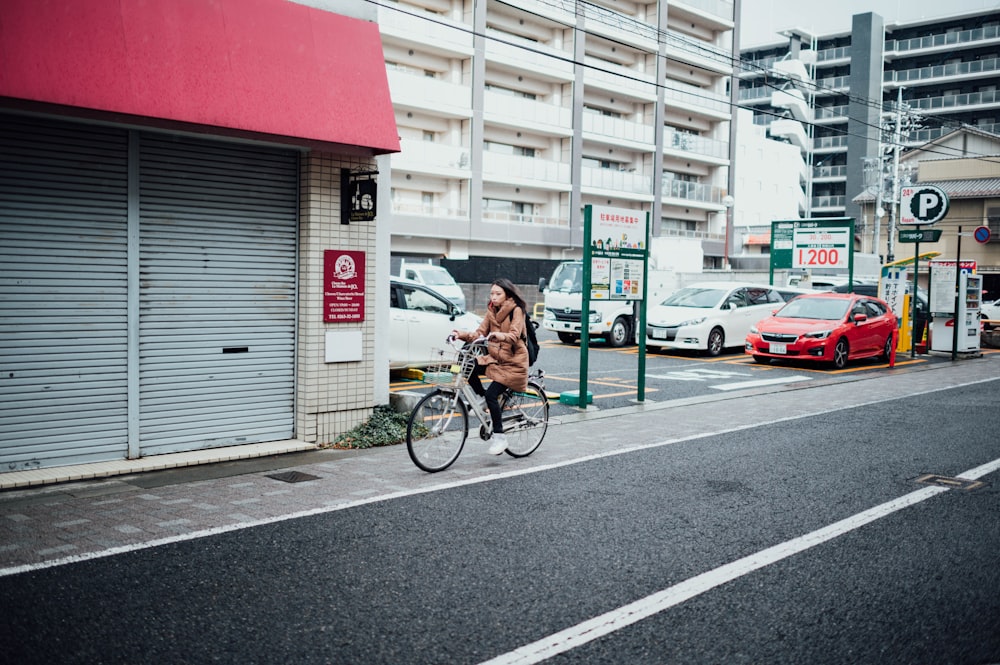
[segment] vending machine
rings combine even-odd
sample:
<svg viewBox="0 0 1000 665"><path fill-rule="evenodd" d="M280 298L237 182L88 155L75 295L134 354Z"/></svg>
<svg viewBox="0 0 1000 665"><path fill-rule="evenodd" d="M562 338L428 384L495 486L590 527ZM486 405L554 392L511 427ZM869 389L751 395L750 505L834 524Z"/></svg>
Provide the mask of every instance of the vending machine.
<svg viewBox="0 0 1000 665"><path fill-rule="evenodd" d="M963 272L959 276L959 288L958 309L953 318L947 319L936 318L933 325L931 339L931 351L950 352L954 350L960 353L980 352L980 315L982 300L982 276ZM957 345L954 341L957 334Z"/></svg>

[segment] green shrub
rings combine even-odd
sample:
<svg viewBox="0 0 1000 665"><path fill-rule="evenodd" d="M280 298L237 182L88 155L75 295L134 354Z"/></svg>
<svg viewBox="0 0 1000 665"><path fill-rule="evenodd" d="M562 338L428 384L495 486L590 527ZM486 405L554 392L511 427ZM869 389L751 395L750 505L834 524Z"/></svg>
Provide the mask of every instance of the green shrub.
<svg viewBox="0 0 1000 665"><path fill-rule="evenodd" d="M359 449L382 446L394 445L405 441L409 415L397 412L387 405L375 406L372 416L367 421L340 435L332 442L332 447L340 448Z"/></svg>

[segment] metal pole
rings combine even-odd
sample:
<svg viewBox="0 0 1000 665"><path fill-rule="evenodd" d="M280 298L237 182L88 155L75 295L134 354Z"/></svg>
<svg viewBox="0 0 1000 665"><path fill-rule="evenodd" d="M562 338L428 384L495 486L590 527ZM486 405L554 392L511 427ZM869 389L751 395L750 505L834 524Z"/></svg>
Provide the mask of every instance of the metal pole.
<svg viewBox="0 0 1000 665"><path fill-rule="evenodd" d="M958 226L957 243L955 266L955 291L953 329L953 341L951 358L953 362L957 357L957 342L959 326L959 300L961 296L960 291L960 280L961 268L960 264L961 248L962 227Z"/></svg>
<svg viewBox="0 0 1000 665"><path fill-rule="evenodd" d="M913 281L913 287L910 302L910 314L912 319L911 342L911 348L910 355L911 359L915 358L915 351L918 340L916 339L917 325L916 309L917 297L920 248L919 239L915 244L914 256Z"/></svg>
<svg viewBox="0 0 1000 665"><path fill-rule="evenodd" d="M893 141L893 183L890 213L890 225L887 249L886 262L894 262L894 252L897 206L899 198L899 161L901 134L901 127L902 95L903 87L899 87L898 93Z"/></svg>

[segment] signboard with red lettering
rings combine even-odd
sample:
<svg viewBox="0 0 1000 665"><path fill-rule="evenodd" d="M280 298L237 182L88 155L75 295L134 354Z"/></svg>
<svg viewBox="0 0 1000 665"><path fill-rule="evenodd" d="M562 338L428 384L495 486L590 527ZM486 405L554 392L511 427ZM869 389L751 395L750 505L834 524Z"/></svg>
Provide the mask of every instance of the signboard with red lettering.
<svg viewBox="0 0 1000 665"><path fill-rule="evenodd" d="M364 320L365 296L365 252L346 250L324 250L324 280L323 291L324 323L358 322Z"/></svg>
<svg viewBox="0 0 1000 665"><path fill-rule="evenodd" d="M591 273L591 298L599 300L642 300L647 236L647 213L635 210L597 206L592 206L590 239Z"/></svg>

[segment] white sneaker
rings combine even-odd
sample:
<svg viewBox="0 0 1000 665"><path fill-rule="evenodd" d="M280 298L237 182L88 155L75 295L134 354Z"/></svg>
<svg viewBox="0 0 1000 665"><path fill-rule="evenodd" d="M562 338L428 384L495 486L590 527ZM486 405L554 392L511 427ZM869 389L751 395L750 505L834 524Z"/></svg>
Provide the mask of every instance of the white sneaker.
<svg viewBox="0 0 1000 665"><path fill-rule="evenodd" d="M492 436L492 444L489 449L488 452L493 455L500 455L507 449L508 443L505 434L501 433L494 433Z"/></svg>

